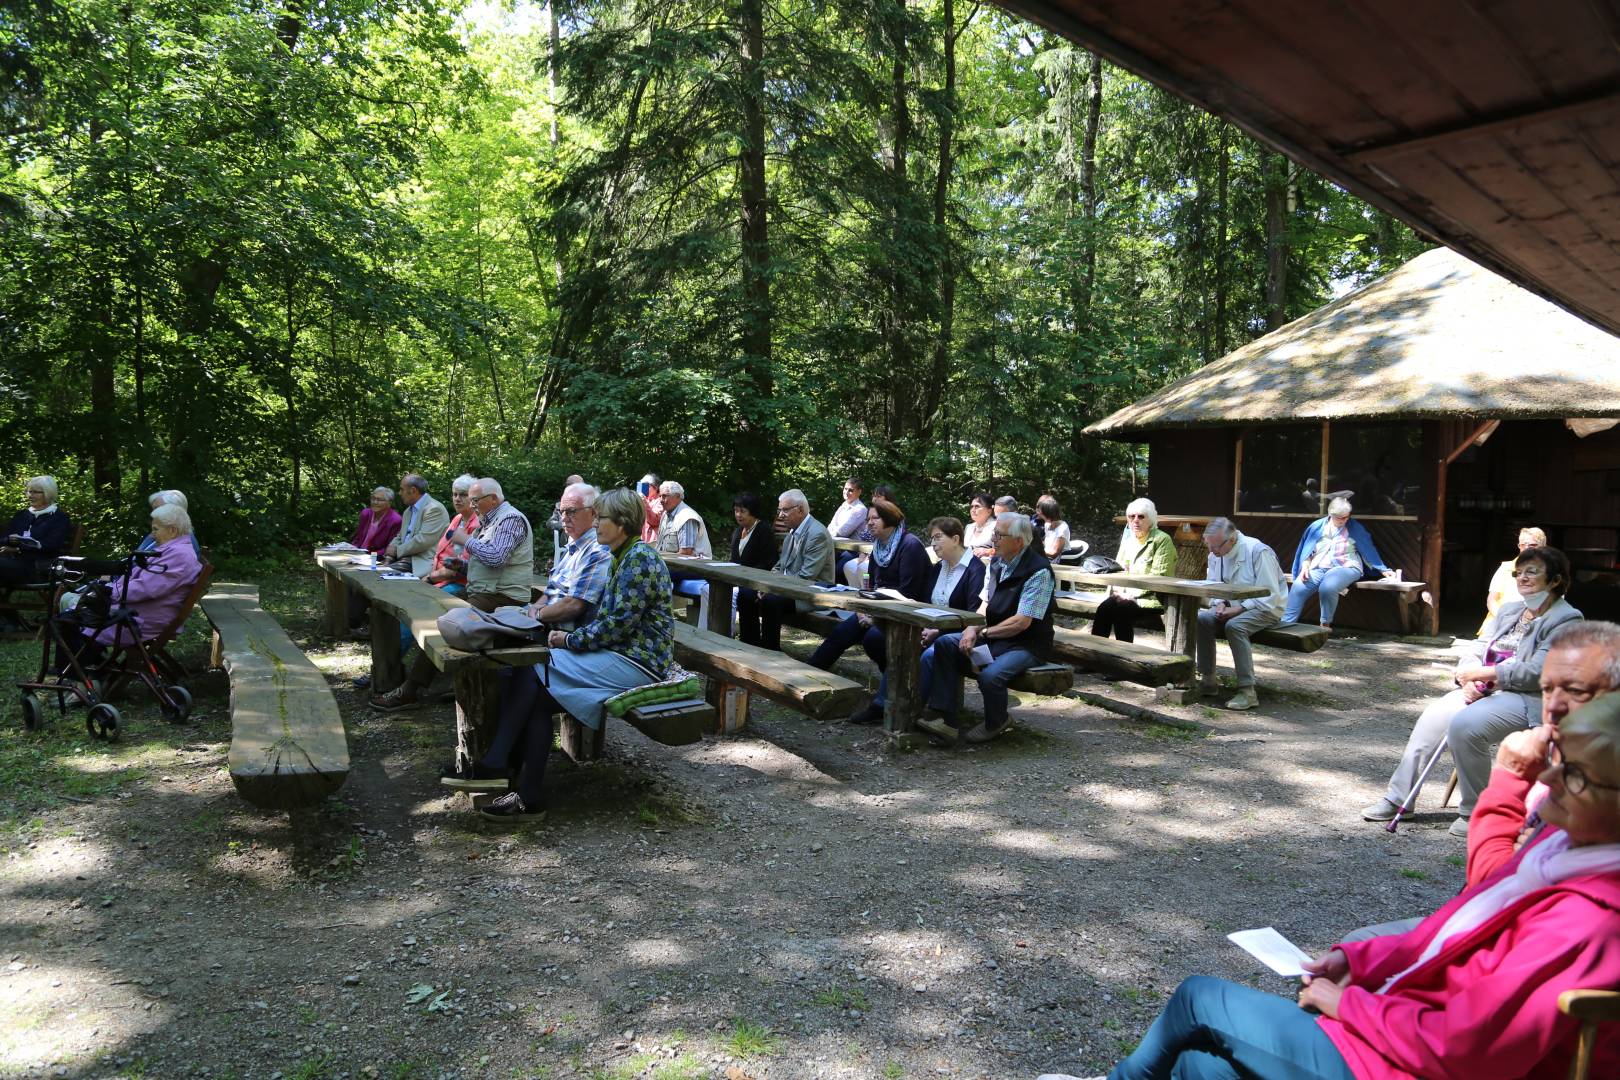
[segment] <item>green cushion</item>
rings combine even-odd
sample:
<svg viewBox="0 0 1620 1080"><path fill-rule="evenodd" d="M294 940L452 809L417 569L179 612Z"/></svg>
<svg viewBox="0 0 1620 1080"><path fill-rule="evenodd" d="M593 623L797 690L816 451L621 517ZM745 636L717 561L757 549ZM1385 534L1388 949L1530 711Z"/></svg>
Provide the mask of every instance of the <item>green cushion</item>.
<svg viewBox="0 0 1620 1080"><path fill-rule="evenodd" d="M629 710L637 707L681 700L700 698L702 690L699 679L693 675L687 674L680 677L625 690L604 702L604 710L613 717L620 718Z"/></svg>

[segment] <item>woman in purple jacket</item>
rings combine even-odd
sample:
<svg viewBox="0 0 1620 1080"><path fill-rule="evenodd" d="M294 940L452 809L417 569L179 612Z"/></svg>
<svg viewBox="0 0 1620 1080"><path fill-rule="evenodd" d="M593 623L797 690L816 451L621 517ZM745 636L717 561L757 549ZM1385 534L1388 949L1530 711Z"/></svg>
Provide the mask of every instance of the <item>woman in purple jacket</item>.
<svg viewBox="0 0 1620 1080"><path fill-rule="evenodd" d="M162 505L151 512L151 530L156 543L151 555L138 563L126 578L116 579L112 588L111 607L133 611L141 640L150 641L161 635L176 618L203 567L192 543L192 526L188 513L177 505ZM110 647L132 643L131 632L124 624L117 623L98 629L81 628L68 642L86 668L98 664Z"/></svg>
<svg viewBox="0 0 1620 1080"><path fill-rule="evenodd" d="M356 532L349 540L350 544L363 550L382 555L390 542L398 535L402 522L401 516L393 507L394 492L386 487L378 487L372 492L369 506L361 511Z"/></svg>
<svg viewBox="0 0 1620 1080"><path fill-rule="evenodd" d="M933 577L927 553L921 541L904 527L904 514L896 504L883 499L875 499L867 514L867 527L874 537L870 565L874 588L895 590L908 599L926 603L932 587ZM887 664L883 630L869 615L848 613L828 635L809 661L815 667L828 671L845 651L859 641L881 672Z"/></svg>

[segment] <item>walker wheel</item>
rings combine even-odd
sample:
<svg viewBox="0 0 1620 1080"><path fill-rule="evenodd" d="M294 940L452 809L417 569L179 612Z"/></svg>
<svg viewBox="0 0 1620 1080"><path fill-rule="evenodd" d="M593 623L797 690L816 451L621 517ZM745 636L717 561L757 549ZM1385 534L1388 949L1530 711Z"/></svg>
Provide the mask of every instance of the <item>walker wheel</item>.
<svg viewBox="0 0 1620 1080"><path fill-rule="evenodd" d="M30 731L39 730L44 724L44 708L40 701L31 693L24 693L21 698L21 709L24 728Z"/></svg>
<svg viewBox="0 0 1620 1080"><path fill-rule="evenodd" d="M170 685L165 688L165 694L173 704L172 706L163 706L161 710L164 718L168 722L178 724L188 719L192 710L192 698L187 689L179 685Z"/></svg>
<svg viewBox="0 0 1620 1080"><path fill-rule="evenodd" d="M110 742L117 741L119 737L120 714L117 709L108 704L101 703L92 707L86 717L87 730L91 736Z"/></svg>

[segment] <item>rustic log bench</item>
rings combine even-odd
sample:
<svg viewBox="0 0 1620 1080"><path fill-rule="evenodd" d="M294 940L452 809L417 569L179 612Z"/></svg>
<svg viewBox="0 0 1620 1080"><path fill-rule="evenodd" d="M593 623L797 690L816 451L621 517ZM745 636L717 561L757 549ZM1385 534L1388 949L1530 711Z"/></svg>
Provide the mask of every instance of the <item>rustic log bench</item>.
<svg viewBox="0 0 1620 1080"><path fill-rule="evenodd" d="M813 718L823 720L848 716L865 695L864 688L855 682L811 666L785 654L740 642L725 636L677 622L675 626L675 659L678 664L710 678L708 701L718 707L727 688L744 688Z"/></svg>
<svg viewBox="0 0 1620 1080"><path fill-rule="evenodd" d="M1251 637L1252 643L1303 653L1313 652L1323 647L1332 635L1328 630L1317 625L1301 623L1284 625L1258 632ZM1069 593L1059 592L1054 599L1061 613L1088 618L1094 616L1098 605L1105 593ZM1135 621L1137 628L1163 626L1159 611L1143 610Z"/></svg>
<svg viewBox="0 0 1620 1080"><path fill-rule="evenodd" d="M1178 651L1167 651L1149 646L1106 638L1085 631L1055 626L1051 652L1054 656L1088 668L1144 685L1153 686L1191 682L1193 677L1193 659Z"/></svg>
<svg viewBox="0 0 1620 1080"><path fill-rule="evenodd" d="M1009 683L1009 690L1044 696L1061 696L1073 687L1073 672L1067 665L1046 661L1022 673ZM824 637L842 620L838 615L823 610L796 614L784 620L784 624Z"/></svg>
<svg viewBox="0 0 1620 1080"><path fill-rule="evenodd" d="M213 628L213 663L226 669L229 677L232 736L227 765L235 788L249 802L268 809L293 810L319 803L343 784L351 768L343 720L324 676L259 604L256 585L217 582L199 604Z"/></svg>

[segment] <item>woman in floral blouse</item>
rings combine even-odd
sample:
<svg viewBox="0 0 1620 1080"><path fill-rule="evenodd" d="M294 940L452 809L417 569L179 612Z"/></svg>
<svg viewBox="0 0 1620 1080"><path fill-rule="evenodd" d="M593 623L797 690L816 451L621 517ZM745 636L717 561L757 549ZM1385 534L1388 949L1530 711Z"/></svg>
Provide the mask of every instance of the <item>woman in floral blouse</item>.
<svg viewBox="0 0 1620 1080"><path fill-rule="evenodd" d="M554 714L564 711L593 730L603 722L603 703L625 690L664 680L673 668L673 625L670 576L661 557L640 538L645 513L641 498L622 487L601 495L596 502L598 539L612 552L612 573L593 621L572 631L552 631L547 640L553 652L544 664L510 669L502 693L499 729L485 757L466 771L447 773L441 782L458 790L511 790L493 801L480 812L491 819L513 822L542 820L544 812L541 784L554 737ZM517 751L523 761L515 786L509 782L507 765Z"/></svg>

